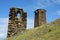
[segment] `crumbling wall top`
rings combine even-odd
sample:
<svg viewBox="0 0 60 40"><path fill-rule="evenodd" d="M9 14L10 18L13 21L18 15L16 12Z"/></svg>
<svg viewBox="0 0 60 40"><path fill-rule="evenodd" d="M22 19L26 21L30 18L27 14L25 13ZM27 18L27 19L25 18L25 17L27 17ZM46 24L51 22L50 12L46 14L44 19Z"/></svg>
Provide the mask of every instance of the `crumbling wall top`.
<svg viewBox="0 0 60 40"><path fill-rule="evenodd" d="M44 9L38 9L33 12L35 13L42 12L46 12L46 10Z"/></svg>

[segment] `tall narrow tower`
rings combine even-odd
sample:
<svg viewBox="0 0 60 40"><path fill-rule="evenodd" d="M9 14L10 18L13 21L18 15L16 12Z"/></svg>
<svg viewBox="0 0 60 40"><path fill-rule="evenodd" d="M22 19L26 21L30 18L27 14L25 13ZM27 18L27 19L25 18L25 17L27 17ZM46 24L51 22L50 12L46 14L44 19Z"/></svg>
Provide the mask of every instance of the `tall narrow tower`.
<svg viewBox="0 0 60 40"><path fill-rule="evenodd" d="M24 9L16 8L10 8L9 18L8 27L8 33L7 37L13 36L14 35L19 32L23 32L22 31L26 30L27 18L27 13L22 10ZM18 14L19 14L19 15L18 16Z"/></svg>
<svg viewBox="0 0 60 40"><path fill-rule="evenodd" d="M35 18L34 23L34 27L41 26L42 24L46 24L46 10L42 9L37 9L35 12Z"/></svg>

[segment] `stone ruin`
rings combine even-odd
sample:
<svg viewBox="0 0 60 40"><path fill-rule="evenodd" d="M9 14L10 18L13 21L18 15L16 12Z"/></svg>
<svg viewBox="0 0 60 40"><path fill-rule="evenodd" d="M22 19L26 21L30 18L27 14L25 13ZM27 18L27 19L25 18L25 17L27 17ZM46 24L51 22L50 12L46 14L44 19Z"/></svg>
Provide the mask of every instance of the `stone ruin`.
<svg viewBox="0 0 60 40"><path fill-rule="evenodd" d="M18 32L22 32L26 30L27 22L27 13L22 10L24 9L16 8L10 8L9 18L8 27L8 32L7 37L10 37L18 33ZM41 26L42 24L46 24L46 10L42 9L38 9L35 11L35 15L34 26L35 27ZM19 18L18 16L19 13Z"/></svg>
<svg viewBox="0 0 60 40"><path fill-rule="evenodd" d="M35 15L34 26L35 27L41 26L42 24L46 24L46 10L42 9L38 9L35 11Z"/></svg>
<svg viewBox="0 0 60 40"><path fill-rule="evenodd" d="M14 35L18 33L19 32L24 32L22 31L26 30L27 18L27 13L22 10L24 9L16 8L10 8L9 18L8 27L8 33L7 37L13 36ZM18 16L18 14L19 14L19 15Z"/></svg>

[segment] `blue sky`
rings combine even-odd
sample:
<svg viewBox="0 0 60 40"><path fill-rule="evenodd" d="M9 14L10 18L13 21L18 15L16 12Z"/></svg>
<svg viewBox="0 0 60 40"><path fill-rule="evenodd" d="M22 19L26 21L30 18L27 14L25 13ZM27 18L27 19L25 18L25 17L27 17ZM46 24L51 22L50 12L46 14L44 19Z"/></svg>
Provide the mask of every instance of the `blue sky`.
<svg viewBox="0 0 60 40"><path fill-rule="evenodd" d="M34 24L34 11L37 9L45 9L46 11L46 17L47 23L52 21L58 18L60 18L60 0L0 0L0 38L5 38L6 36L4 35L7 35L8 21L9 15L8 17L9 13L9 9L12 7L21 8L23 8L24 11L27 12L27 16L28 14L27 19L27 30L29 28L33 28Z"/></svg>

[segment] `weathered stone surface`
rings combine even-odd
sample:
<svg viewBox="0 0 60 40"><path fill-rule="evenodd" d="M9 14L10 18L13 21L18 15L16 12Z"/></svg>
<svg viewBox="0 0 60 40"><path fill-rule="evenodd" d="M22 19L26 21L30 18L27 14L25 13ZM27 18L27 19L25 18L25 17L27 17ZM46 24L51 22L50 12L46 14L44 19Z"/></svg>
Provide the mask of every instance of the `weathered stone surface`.
<svg viewBox="0 0 60 40"><path fill-rule="evenodd" d="M41 26L42 24L46 24L46 10L42 9L38 9L35 11L35 15L34 26L35 27Z"/></svg>
<svg viewBox="0 0 60 40"><path fill-rule="evenodd" d="M21 33L26 30L27 22L27 13L22 10L24 9L16 8L10 8L9 18L8 27L8 33L7 37L13 36L14 35L18 33L18 32L22 32ZM37 27L43 25L41 24L46 24L46 10L42 9L37 9L35 12L35 21L34 19L35 23L34 21L34 27ZM20 14L19 16L17 15Z"/></svg>
<svg viewBox="0 0 60 40"><path fill-rule="evenodd" d="M10 8L9 18L8 27L8 33L7 37L9 37L15 35L18 31L21 32L25 30L26 30L27 18L27 13L22 10L24 9L16 8ZM18 14L20 14L20 17L18 17Z"/></svg>

